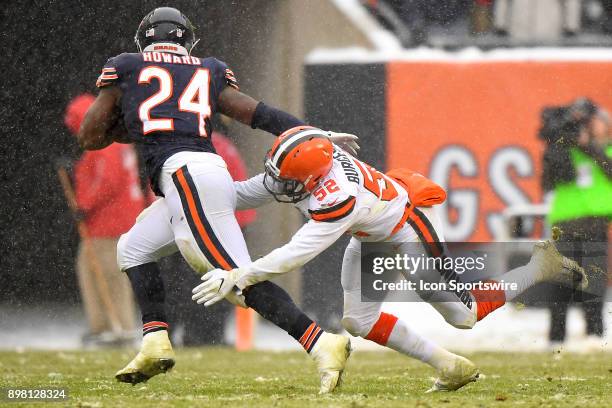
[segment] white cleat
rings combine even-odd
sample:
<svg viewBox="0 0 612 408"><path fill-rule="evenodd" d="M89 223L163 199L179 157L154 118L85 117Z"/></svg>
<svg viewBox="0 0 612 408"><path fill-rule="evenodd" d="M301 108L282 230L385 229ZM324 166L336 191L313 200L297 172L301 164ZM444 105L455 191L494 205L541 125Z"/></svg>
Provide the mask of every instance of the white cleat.
<svg viewBox="0 0 612 408"><path fill-rule="evenodd" d="M319 337L310 354L316 363L320 376L320 389L319 394L323 394L331 392L338 386L340 386L342 381L342 375L351 352L351 346L350 339L347 337L325 332Z"/></svg>
<svg viewBox="0 0 612 408"><path fill-rule="evenodd" d="M555 245L550 241L535 243L530 263L533 262L538 266L539 277L541 281L555 282L572 287L583 290L588 286L588 278L583 268L578 265L575 261L564 256L559 253Z"/></svg>
<svg viewBox="0 0 612 408"><path fill-rule="evenodd" d="M439 376L435 381L432 387L426 393L437 392L455 391L471 382L475 382L479 376L479 372L475 364L463 357L457 355L453 355L453 359L449 363L447 367L439 370Z"/></svg>
<svg viewBox="0 0 612 408"><path fill-rule="evenodd" d="M133 384L133 385L141 382L145 382L153 376L169 371L175 364L174 353L166 330L163 330L147 334L143 338L141 349L134 359L125 367L116 373L115 377L118 381Z"/></svg>

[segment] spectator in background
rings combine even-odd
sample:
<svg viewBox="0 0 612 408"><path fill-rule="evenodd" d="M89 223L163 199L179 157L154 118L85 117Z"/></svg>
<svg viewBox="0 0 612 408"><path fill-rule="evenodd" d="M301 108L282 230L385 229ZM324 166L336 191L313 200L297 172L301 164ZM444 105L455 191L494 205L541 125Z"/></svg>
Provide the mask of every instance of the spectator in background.
<svg viewBox="0 0 612 408"><path fill-rule="evenodd" d="M441 27L447 27L466 16L470 4L475 0L440 0L436 1L424 0L362 0L362 2L370 12L374 14L384 26L395 33L404 47L418 46L426 43L428 39L428 31L432 26Z"/></svg>
<svg viewBox="0 0 612 408"><path fill-rule="evenodd" d="M548 108L543 111L544 125L540 131L540 136L547 143L544 155L542 182L543 191L548 192L551 205L548 221L561 229L561 252L579 262L589 272L589 286L586 292L579 293L572 291L566 292L561 288L556 288L556 301L550 306L551 320L549 339L554 347L564 341L566 334L566 320L569 303L573 300L580 300L585 315L587 342L595 346L600 345L604 330L602 312L607 282L607 257L609 220L612 216L612 147L609 142L609 127L607 114L588 99L582 98L567 107Z"/></svg>
<svg viewBox="0 0 612 408"><path fill-rule="evenodd" d="M129 230L138 214L144 209L145 203L138 175L138 165L136 153L131 145L114 143L102 150L86 151L74 165L74 183L77 202L80 214L87 228L90 242L102 267L104 277L118 311L121 328L124 333L123 339L133 338L138 328L131 288L127 276L118 269L117 262L116 249L119 236ZM99 289L89 260L85 255L83 243L80 243L76 266L81 295L90 330L84 338L84 342L103 344L108 341L113 342L120 340L111 334L111 327L108 314L99 295ZM95 99L93 95L83 94L72 99L66 108L64 121L71 134L76 135L86 112Z"/></svg>
<svg viewBox="0 0 612 408"><path fill-rule="evenodd" d="M393 32L397 37L404 47L418 46L425 43L427 39L425 28L426 23L423 9L422 0L362 0L362 4L372 13L385 28Z"/></svg>
<svg viewBox="0 0 612 408"><path fill-rule="evenodd" d="M609 35L612 34L612 0L601 0L601 4L603 11L603 16L602 29L604 33Z"/></svg>
<svg viewBox="0 0 612 408"><path fill-rule="evenodd" d="M472 7L471 16L471 34L482 34L491 31L492 27L492 12L493 0L474 0Z"/></svg>
<svg viewBox="0 0 612 408"><path fill-rule="evenodd" d="M494 5L494 23L498 33L508 35L518 40L535 42L548 40L553 41L558 39L563 35L568 36L575 35L580 28L582 5L582 0L495 0Z"/></svg>

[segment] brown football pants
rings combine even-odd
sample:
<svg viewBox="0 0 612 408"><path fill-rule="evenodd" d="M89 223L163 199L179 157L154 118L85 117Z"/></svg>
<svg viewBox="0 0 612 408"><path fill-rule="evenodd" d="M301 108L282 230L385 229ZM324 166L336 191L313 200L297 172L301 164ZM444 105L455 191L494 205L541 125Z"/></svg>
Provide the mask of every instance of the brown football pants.
<svg viewBox="0 0 612 408"><path fill-rule="evenodd" d="M103 276L107 284L111 298L119 315L120 324L123 331L131 331L136 329L135 307L131 288L128 277L117 267L117 246L118 238L92 238L90 241L94 252L97 256L103 272ZM112 330L108 314L99 294L98 284L89 260L86 255L83 243L79 245L77 264L77 274L83 303L89 326L90 334L98 334Z"/></svg>

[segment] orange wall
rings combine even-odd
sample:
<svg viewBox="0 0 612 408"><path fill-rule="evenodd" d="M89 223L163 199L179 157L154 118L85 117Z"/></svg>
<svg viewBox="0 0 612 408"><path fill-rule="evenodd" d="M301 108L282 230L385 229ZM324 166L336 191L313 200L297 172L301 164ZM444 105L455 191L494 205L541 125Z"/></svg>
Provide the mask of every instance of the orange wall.
<svg viewBox="0 0 612 408"><path fill-rule="evenodd" d="M612 107L612 62L473 62L468 63L436 62L392 62L387 65L387 168L407 167L430 175L434 157L452 144L467 150L478 174L474 177L462 177L456 169L450 172L449 184L451 196L460 189L468 189L468 195L476 196L477 208L471 206L476 218L470 227L450 234L457 240L486 241L492 239L491 228L492 218L507 206L500 196L513 200L521 200L513 186L518 187L531 202L541 202L540 183L542 143L536 138L542 106L567 103L579 96L588 96L604 106ZM489 167L496 163L499 172L491 179ZM458 218L457 211L447 208L451 220ZM492 160L495 151L506 152L496 161ZM515 146L518 150L507 151L508 146ZM445 164L438 159L438 169Z"/></svg>

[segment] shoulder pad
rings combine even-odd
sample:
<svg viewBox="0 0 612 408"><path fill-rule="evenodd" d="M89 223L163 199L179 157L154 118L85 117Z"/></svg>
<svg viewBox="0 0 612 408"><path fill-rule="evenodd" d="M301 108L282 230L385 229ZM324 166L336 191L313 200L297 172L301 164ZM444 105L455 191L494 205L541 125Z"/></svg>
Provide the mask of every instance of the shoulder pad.
<svg viewBox="0 0 612 408"><path fill-rule="evenodd" d="M101 73L95 85L99 88L111 85L115 85L120 80L121 74L129 70L131 63L135 62L140 54L132 53L123 53L119 55L108 59L108 60L102 69Z"/></svg>

